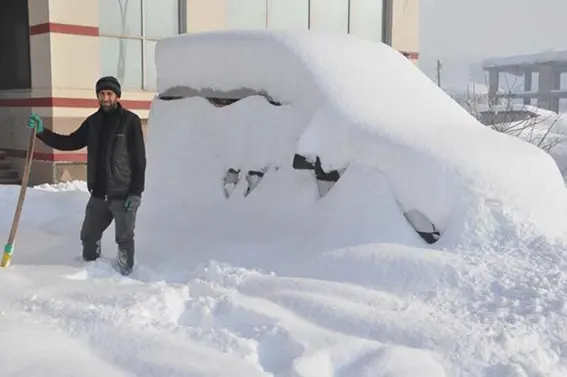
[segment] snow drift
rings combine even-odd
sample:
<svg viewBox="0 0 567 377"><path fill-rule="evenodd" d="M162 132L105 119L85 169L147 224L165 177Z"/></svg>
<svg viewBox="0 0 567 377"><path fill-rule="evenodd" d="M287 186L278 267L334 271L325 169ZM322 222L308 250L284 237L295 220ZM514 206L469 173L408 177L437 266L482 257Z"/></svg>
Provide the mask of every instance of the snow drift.
<svg viewBox="0 0 567 377"><path fill-rule="evenodd" d="M279 169L273 180L290 185L297 173L291 169L294 154L320 160L322 169L349 172L358 185L366 185L367 176L354 173L365 167L370 174L381 174L401 212L422 214L442 232L441 245L451 246L491 242L502 219L507 219L509 231L523 237L543 235L553 237L563 236L567 204L565 185L553 159L542 151L517 139L488 130L437 87L408 60L388 46L352 37L299 32L248 31L223 31L179 36L160 41L155 52L160 97L174 100L154 99L150 116L150 171L156 182L178 181L179 185L168 193L181 201L205 203L209 199L221 203L224 198L214 189L229 168L246 170ZM240 100L229 106L217 108L204 99L213 97ZM288 190L285 195L295 198L288 201L280 197L271 200L304 206L297 195ZM163 195L163 189L156 184L147 195ZM172 160L180 161L184 168L168 169ZM190 177L187 190L182 177ZM269 190L265 181L263 190Z"/></svg>

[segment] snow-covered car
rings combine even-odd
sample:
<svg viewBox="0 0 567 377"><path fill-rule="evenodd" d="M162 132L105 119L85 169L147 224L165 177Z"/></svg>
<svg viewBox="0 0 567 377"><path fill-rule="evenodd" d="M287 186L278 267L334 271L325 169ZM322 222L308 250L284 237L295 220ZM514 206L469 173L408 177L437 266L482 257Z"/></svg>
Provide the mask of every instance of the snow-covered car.
<svg viewBox="0 0 567 377"><path fill-rule="evenodd" d="M318 33L267 31L223 31L177 36L157 43L156 58L159 96L153 101L149 121L149 176L153 178L155 193L179 197L180 202L201 207L224 205L233 201L270 212L275 206L279 212L310 211L326 201L353 207L356 201L376 218L385 216L383 205L385 201L398 208L387 213L388 221L398 221L404 214L429 243L440 237L455 242L474 235L462 233L464 229L486 223L485 206L495 202L503 215L521 216L535 228L549 230L554 228L548 211L565 197L563 180L553 160L535 147L488 129L463 109L424 75L414 64L389 46L349 36L331 36ZM166 189L157 182L175 181L179 184ZM352 197L363 193L368 196L363 199ZM350 192L345 188L352 185L357 188ZM546 182L544 190L539 182Z"/></svg>

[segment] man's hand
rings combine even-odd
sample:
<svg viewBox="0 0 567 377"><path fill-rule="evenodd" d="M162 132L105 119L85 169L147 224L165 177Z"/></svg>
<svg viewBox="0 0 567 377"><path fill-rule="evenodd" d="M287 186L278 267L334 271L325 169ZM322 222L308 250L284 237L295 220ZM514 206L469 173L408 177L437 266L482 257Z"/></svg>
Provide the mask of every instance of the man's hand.
<svg viewBox="0 0 567 377"><path fill-rule="evenodd" d="M139 207L141 203L141 197L137 195L129 195L126 199L124 203L124 208L126 212L131 212L136 211Z"/></svg>
<svg viewBox="0 0 567 377"><path fill-rule="evenodd" d="M32 112L29 118L28 123L28 127L35 129L38 134L43 132L44 128L43 122L42 121L38 114L34 112Z"/></svg>

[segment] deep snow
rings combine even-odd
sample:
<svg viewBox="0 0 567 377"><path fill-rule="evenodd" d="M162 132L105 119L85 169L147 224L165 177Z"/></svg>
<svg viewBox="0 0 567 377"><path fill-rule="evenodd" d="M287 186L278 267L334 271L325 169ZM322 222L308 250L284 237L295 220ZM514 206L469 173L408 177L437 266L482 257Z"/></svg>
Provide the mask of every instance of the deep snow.
<svg viewBox="0 0 567 377"><path fill-rule="evenodd" d="M310 219L297 224L284 222L281 216L258 228L256 238L241 232L250 219L242 212L221 222L219 213L187 215L183 243L171 238L167 245L161 228L139 230L140 244L137 268L131 278L120 277L104 260L88 265L80 263L77 236L87 195L82 184L76 183L77 190L58 191L48 187L30 190L13 265L0 273L0 283L5 288L0 298L0 360L4 376L166 376L386 376L399 377L484 376L488 377L561 376L567 373L564 344L567 334L565 296L567 259L563 251L543 243L526 250L436 250L419 244L417 240L399 243L407 226L385 215L376 217L377 234L356 227L364 221L342 229L332 223L304 228ZM338 206L337 211L345 214L344 227L355 212L369 220L371 213L394 213L386 191L337 185L328 195L361 198ZM1 187L1 212L9 214L17 197L16 187ZM113 258L112 227L103 242L105 256ZM9 218L1 217L0 229L8 231ZM149 218L151 214L143 210L139 216ZM376 201L364 200L370 196L377 197Z"/></svg>
<svg viewBox="0 0 567 377"><path fill-rule="evenodd" d="M563 376L567 371L564 346L567 335L565 296L567 259L563 250L543 243L532 245L532 249L464 250L438 250L422 245L408 230L379 177L371 189L348 184L335 186L327 198L335 194L334 208L322 209L321 216L342 213L343 221L336 218L320 227L311 216L291 223L282 215L256 221L256 234L247 233L247 224L253 220L244 211L208 213L196 210L180 225L184 234L167 235L161 227L145 227L139 231L140 244L136 270L131 278L119 277L105 260L88 265L79 261L78 231L87 194L84 190L58 192L49 187L30 190L13 265L0 273L3 294L0 298L0 333L6 341L0 342L0 358L5 376L100 376L224 376L228 375L265 376L468 376L505 377L528 376ZM1 187L2 213L10 213L17 197L17 188ZM114 257L111 228L103 242L105 257ZM0 229L7 232L9 218L3 215ZM152 215L143 209L139 215L149 221Z"/></svg>
<svg viewBox="0 0 567 377"><path fill-rule="evenodd" d="M372 104L351 105L347 96L329 105L342 88L339 80L332 82L333 91L311 83L311 96L297 97L273 78L274 97L283 106L272 106L262 96L251 96L225 107L215 107L202 97L152 103L148 144L148 185L140 211L137 234L137 263L132 277L121 277L108 265L115 252L112 227L103 240L104 259L88 264L81 262L78 235L88 195L82 182L32 188L28 193L11 267L0 272L0 337L2 376L120 376L437 377L555 377L567 375L566 237L563 230L567 192L552 158L526 143L485 129L394 52L380 46L367 56L380 57L393 73L386 95L371 75L366 78L379 97L373 102L386 112L349 116ZM293 153L317 151L337 167L346 167L338 182L321 198L312 172L292 169ZM443 226L444 232L439 242L427 246L401 213L407 207L419 207ZM237 61L223 72L197 72L185 82L208 86L212 77L218 77L220 90L225 78L240 72L246 86L253 74L244 72L246 43L232 43L239 48L223 51ZM326 82L333 76L289 62L306 52L275 43L273 64L282 60L290 63L289 86L303 84L294 75ZM177 61L191 73L193 67L210 67L224 33L177 40L204 49L200 66L182 53ZM257 187L246 196L247 181L243 178L226 199L221 182L228 168L267 171ZM0 231L7 235L19 188L0 185ZM329 66L348 72L355 60L334 56ZM176 65L158 64L158 75L163 78ZM317 57L326 51L304 41ZM209 51L200 43L208 38L216 47ZM166 62L168 42L157 53ZM410 91L406 102L398 101L403 91ZM261 47L254 58L260 62L264 56ZM427 96L427 107L417 104Z"/></svg>

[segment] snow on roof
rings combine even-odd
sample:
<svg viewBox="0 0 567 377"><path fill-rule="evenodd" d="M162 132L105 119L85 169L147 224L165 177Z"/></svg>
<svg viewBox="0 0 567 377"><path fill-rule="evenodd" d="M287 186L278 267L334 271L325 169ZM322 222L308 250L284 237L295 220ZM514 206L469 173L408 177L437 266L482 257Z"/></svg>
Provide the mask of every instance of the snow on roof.
<svg viewBox="0 0 567 377"><path fill-rule="evenodd" d="M567 51L560 51L552 50L539 53L513 56L500 57L496 57L485 59L482 63L483 68L510 66L514 66L531 65L547 63L559 62L567 64Z"/></svg>
<svg viewBox="0 0 567 377"><path fill-rule="evenodd" d="M369 167L385 174L402 204L408 208L417 208L441 228L449 227L451 219L461 216L480 200L491 200L499 203L505 213L526 220L543 232L564 232L557 217L562 212L557 208L567 208L565 185L556 165L547 153L516 138L490 130L472 116L405 57L387 45L347 35L324 34L311 31L279 31L261 30L219 31L181 35L159 41L156 51L158 93L172 92L172 88L188 87L193 91L210 90L220 92L243 90L265 92L276 101L303 111L308 121L295 146L296 152L305 156L319 156L326 171L343 169L351 163ZM473 226L476 217L469 214L467 218L472 224L452 225L458 227ZM479 206L477 216L484 216Z"/></svg>

